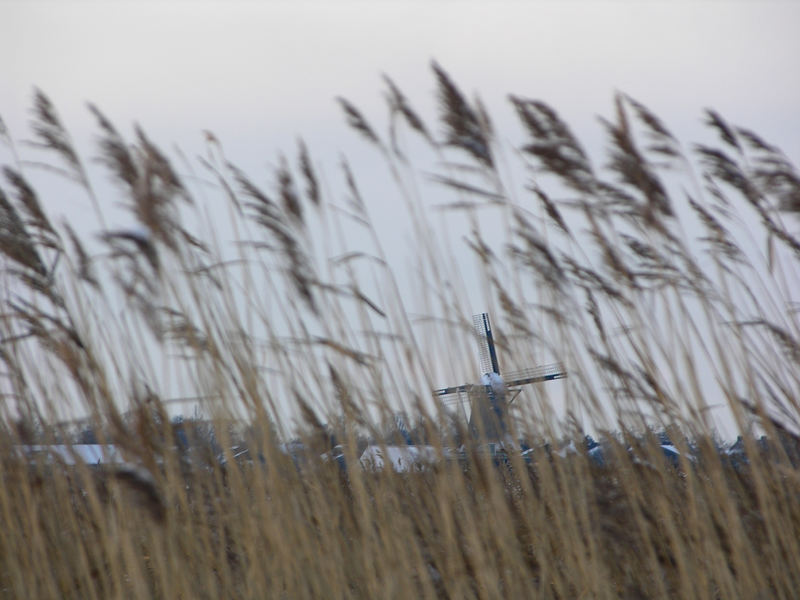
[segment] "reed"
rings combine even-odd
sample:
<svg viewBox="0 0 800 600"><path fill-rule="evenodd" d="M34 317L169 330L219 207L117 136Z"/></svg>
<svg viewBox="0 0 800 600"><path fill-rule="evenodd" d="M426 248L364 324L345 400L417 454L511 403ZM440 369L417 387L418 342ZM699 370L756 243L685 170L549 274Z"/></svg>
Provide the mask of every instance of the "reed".
<svg viewBox="0 0 800 600"><path fill-rule="evenodd" d="M93 104L98 140L94 158L112 181L132 227L112 230L91 169L45 94L35 91L32 136L40 160L20 160L15 141L2 134L11 156L0 185L0 247L3 285L0 300L0 476L0 596L19 598L577 598L793 598L800 587L800 405L800 324L795 307L800 246L794 227L800 208L800 176L787 156L754 133L708 109L705 123L718 142L685 146L649 108L620 93L613 115L602 119L608 151L598 164L554 108L539 100L508 96L524 141L511 148L478 98L470 100L441 66L433 63L440 135L392 80L385 77L389 121L386 139L350 100L339 99L346 121L386 163L388 182L414 222L415 290L391 263L371 214L381 205L359 189L358 165L342 160L337 184L328 182L302 140L294 162L281 158L266 186L236 166L211 132L196 177L187 177L140 127L128 138ZM457 417L431 397L441 377L461 376L470 357L467 298L482 294L494 319L498 345L509 364L523 366L544 356L564 362L569 374L559 394L542 385L513 404L513 433L533 450L512 449L503 462L488 456ZM368 443L398 444L397 412L402 411L414 439L431 446L439 460L407 474L361 468L358 458ZM54 222L35 182L44 167L83 191L96 209L100 235L84 237L77 222ZM72 451L53 457L52 447L88 439L117 447L126 462L88 465ZM471 231L456 247L431 225L438 205ZM747 459L724 452L717 417L739 432ZM481 276L480 289L468 289L459 258L466 250ZM594 461L583 438L589 429L603 443L603 462ZM203 405L203 418L174 418L187 399ZM657 433L667 433L680 458L665 462Z"/></svg>

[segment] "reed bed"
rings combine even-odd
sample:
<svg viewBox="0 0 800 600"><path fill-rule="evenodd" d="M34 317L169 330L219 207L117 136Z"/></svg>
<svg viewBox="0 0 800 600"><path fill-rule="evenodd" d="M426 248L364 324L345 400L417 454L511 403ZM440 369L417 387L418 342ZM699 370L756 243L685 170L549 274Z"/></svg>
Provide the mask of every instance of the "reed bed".
<svg viewBox="0 0 800 600"><path fill-rule="evenodd" d="M0 598L794 598L800 586L800 473L798 466L800 327L797 317L800 177L790 160L756 133L729 123L712 109L703 115L711 141L685 147L649 108L620 93L613 114L600 120L608 141L601 162L594 160L555 109L540 100L508 96L519 130L499 133L481 100L468 98L440 65L433 64L439 112L432 126L391 79L385 78L388 125L383 135L349 99L339 99L347 123L385 165L386 188L413 222L413 284L395 269L373 218L382 203L359 186L359 165L340 160L334 182L302 141L266 174L248 174L234 164L212 132L197 161L175 162L138 126L128 137L96 106L97 148L89 161L81 155L47 95L34 93L31 147L23 148L1 128L7 158L0 187L0 248L3 271L0 329L0 477ZM569 373L558 394L545 384L529 390L513 406L512 436L531 445L528 453L513 447L500 462L430 391L470 371L469 305L479 294L492 316L505 362L519 368L545 359L562 361ZM426 468L400 473L363 469L357 460L366 443L397 443L393 418L404 410L416 441L432 446L439 459ZM44 171L85 196L101 231L86 234L78 221L54 222L36 186ZM29 450L81 440L117 447L125 461L97 466ZM720 419L740 435L747 459L732 460L716 428ZM432 226L442 211L470 233L454 242ZM604 442L605 459L599 464L583 449L588 430ZM667 431L681 458L665 462L654 431ZM185 399L202 405L202 418L175 419ZM461 270L466 252L480 275L477 290ZM108 227L111 206L121 207L130 227ZM114 186L113 198L95 181L98 162Z"/></svg>

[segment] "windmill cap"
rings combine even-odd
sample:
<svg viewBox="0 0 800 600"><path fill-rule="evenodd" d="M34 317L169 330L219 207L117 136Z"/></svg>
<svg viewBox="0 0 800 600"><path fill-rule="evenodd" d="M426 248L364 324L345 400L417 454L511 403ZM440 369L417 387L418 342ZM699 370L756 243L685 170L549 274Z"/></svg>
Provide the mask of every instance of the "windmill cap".
<svg viewBox="0 0 800 600"><path fill-rule="evenodd" d="M495 394L500 395L505 393L505 385L503 380L501 376L497 373L487 373L482 376L481 382L483 385L490 386Z"/></svg>

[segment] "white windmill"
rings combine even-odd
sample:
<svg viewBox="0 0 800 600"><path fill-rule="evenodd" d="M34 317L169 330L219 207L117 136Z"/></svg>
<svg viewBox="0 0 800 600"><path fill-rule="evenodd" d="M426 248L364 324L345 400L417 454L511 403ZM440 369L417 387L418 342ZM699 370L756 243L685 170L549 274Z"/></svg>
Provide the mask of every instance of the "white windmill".
<svg viewBox="0 0 800 600"><path fill-rule="evenodd" d="M487 313L473 315L474 330L478 343L481 367L483 374L479 384L467 384L437 389L433 393L439 397L452 397L450 401L461 402L468 401L470 405L469 430L476 437L490 443L503 442L507 437L508 432L507 417L508 406L520 392L520 386L565 378L566 372L560 363L540 366L516 372L501 375L490 321Z"/></svg>

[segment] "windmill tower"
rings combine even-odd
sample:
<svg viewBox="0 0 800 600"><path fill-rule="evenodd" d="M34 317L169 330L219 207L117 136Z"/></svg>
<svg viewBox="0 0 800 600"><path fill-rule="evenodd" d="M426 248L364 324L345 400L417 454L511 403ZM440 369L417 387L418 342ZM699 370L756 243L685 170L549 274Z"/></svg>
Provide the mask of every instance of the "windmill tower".
<svg viewBox="0 0 800 600"><path fill-rule="evenodd" d="M520 386L564 378L567 374L560 363L535 367L501 376L490 322L487 312L473 316L474 331L478 344L482 375L480 383L441 388L434 391L435 395L444 399L450 397L448 401L462 402L468 401L470 405L469 430L478 438L491 443L505 440L508 432L507 414L509 405L520 392Z"/></svg>

